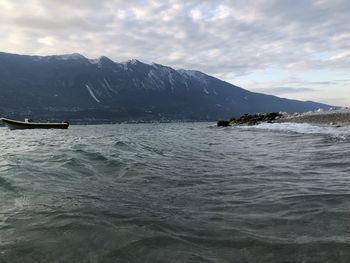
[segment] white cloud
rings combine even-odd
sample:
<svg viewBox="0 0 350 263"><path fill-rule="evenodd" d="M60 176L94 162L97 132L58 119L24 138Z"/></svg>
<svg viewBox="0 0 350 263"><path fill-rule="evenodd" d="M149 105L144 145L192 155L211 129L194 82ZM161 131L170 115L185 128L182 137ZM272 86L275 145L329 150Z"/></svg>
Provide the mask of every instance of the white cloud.
<svg viewBox="0 0 350 263"><path fill-rule="evenodd" d="M79 52L90 58L105 55L116 61L122 61L132 58L137 58L146 62L156 62L179 68L187 68L199 70L234 81L235 77L250 74L256 71L272 68L280 68L289 71L291 75L315 69L329 70L339 75L349 71L350 63L348 57L350 36L348 26L350 2L345 0L296 1L292 0L277 1L265 0L192 0L188 1L174 0L135 0L131 1L115 0L38 0L24 1L0 0L0 29L1 35L0 50L6 52L43 55ZM322 53L334 54L327 59L320 58Z"/></svg>
<svg viewBox="0 0 350 263"><path fill-rule="evenodd" d="M194 21L197 21L201 19L202 17L202 12L198 9L192 9L190 12L191 16Z"/></svg>
<svg viewBox="0 0 350 263"><path fill-rule="evenodd" d="M350 57L350 50L346 51L331 57L330 58L329 60L334 61L339 60L343 60Z"/></svg>

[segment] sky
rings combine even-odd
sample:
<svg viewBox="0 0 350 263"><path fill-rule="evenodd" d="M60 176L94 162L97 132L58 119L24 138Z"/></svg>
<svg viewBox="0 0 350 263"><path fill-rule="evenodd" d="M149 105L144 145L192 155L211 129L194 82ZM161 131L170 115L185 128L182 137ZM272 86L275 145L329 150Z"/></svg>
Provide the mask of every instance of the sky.
<svg viewBox="0 0 350 263"><path fill-rule="evenodd" d="M0 0L0 51L11 53L33 55L47 55L79 53L89 58L96 58L106 56L117 62L135 59L148 63L154 62L175 68L198 70L254 92L260 92L291 99L310 100L341 106L350 106L350 0L182 0L15 0Z"/></svg>

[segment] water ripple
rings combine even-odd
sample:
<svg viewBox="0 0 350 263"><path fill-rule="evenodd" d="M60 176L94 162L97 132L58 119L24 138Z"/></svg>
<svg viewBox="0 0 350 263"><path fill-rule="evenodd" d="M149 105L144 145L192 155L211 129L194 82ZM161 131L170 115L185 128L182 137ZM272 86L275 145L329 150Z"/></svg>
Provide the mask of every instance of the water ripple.
<svg viewBox="0 0 350 263"><path fill-rule="evenodd" d="M340 129L297 125L219 128L207 123L161 124L74 126L65 131L54 130L42 131L10 131L1 128L0 180L0 262L234 262L350 262L350 228L348 222L350 207L350 163L350 133L345 127Z"/></svg>

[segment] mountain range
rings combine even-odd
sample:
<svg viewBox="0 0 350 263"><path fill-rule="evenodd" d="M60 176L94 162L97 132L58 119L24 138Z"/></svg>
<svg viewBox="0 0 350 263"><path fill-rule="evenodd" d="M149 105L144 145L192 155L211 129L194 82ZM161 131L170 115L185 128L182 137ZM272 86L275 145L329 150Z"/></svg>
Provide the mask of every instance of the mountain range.
<svg viewBox="0 0 350 263"><path fill-rule="evenodd" d="M89 59L79 54L44 56L34 56L0 53L0 113L1 117L44 119L64 119L74 122L92 122L147 121L163 121L180 120L191 121L224 119L239 116L245 113L270 112L276 111L301 112L322 108L327 109L332 106L310 101L300 101L281 98L274 96L251 92L198 71L188 70L178 70L158 64L146 64L134 59L123 63L117 63L108 58L103 56L97 59Z"/></svg>

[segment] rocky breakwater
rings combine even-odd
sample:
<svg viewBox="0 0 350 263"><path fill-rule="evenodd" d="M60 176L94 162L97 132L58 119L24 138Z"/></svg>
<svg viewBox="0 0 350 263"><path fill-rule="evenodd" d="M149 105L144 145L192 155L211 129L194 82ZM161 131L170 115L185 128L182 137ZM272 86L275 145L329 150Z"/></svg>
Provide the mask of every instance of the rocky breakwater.
<svg viewBox="0 0 350 263"><path fill-rule="evenodd" d="M229 120L221 120L217 122L217 126L222 127L232 126L241 125L256 125L260 123L266 123L264 122L270 123L275 122L283 117L283 113L273 112L272 113L260 114L262 113L254 114L246 114L242 116L237 119L233 118Z"/></svg>
<svg viewBox="0 0 350 263"><path fill-rule="evenodd" d="M341 126L350 125L350 109L348 108L338 109L332 108L327 111L319 110L311 112L307 112L299 114L296 113L292 115L286 115L278 121L280 122L287 122L308 123L324 125Z"/></svg>
<svg viewBox="0 0 350 263"><path fill-rule="evenodd" d="M262 123L277 123L288 122L305 123L309 123L323 125L330 125L339 127L341 126L350 125L350 108L337 109L335 108L331 108L327 111L321 110L313 111L302 113L296 113L290 114L283 112L275 112L263 114L246 114L242 116L237 119L233 118L230 120L224 120L218 121L217 126L221 127L241 125L256 125Z"/></svg>

